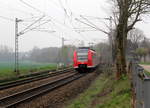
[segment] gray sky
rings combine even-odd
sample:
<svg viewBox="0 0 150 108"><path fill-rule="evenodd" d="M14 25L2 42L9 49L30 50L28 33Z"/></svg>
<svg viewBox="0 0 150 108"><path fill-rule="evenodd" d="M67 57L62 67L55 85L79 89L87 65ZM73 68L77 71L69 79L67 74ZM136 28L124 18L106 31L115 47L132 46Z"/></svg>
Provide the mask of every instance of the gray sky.
<svg viewBox="0 0 150 108"><path fill-rule="evenodd" d="M83 41L84 41L86 45L90 42L92 42L96 43L101 41L105 41L108 37L103 33L96 31L84 32L80 34L74 31L72 28L82 28L89 27L74 20L72 19L76 18L80 18L81 20L80 15L93 16L103 18L109 17L110 13L110 7L109 3L106 2L106 0L23 0L23 2L21 2L21 0L0 0L0 17L6 17L11 19L13 20L5 20L1 18L0 19L0 45L6 45L13 48L14 50L14 30L15 22L13 21L16 17L24 20L24 22L20 22L19 25L19 31L21 31L22 30L39 18L43 16L43 12L46 16L41 20L51 20L50 22L44 25L39 27L38 29L41 29L46 28L46 30L55 31L57 32L53 33L41 32L34 31L31 31L24 34L19 37L19 50L22 51L26 51L30 50L35 46L42 48L45 47L61 46L61 38L62 36L66 39L65 44L69 44L78 45ZM138 23L136 26L143 30L146 36L149 37L150 31L149 32L150 24L150 23L148 19L145 20L147 21ZM107 29L102 21L104 21L103 19L101 20L94 19L90 17L87 17L91 20L90 21L95 23L99 26L98 27L107 31ZM36 8L37 9L34 9L27 5L23 3L24 2ZM36 26L43 23L42 21L34 25ZM105 21L106 24L110 23L107 21ZM66 14L64 10L64 9L66 9Z"/></svg>

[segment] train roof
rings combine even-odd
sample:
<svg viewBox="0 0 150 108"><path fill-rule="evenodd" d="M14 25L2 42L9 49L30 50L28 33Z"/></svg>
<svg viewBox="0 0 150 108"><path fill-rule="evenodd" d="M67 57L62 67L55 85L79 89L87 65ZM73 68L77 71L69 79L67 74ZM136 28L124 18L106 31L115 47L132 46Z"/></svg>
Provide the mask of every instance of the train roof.
<svg viewBox="0 0 150 108"><path fill-rule="evenodd" d="M90 49L90 47L78 47L78 49Z"/></svg>
<svg viewBox="0 0 150 108"><path fill-rule="evenodd" d="M83 49L87 49L88 50L89 49L93 51L95 51L95 50L89 47L78 47L77 50Z"/></svg>

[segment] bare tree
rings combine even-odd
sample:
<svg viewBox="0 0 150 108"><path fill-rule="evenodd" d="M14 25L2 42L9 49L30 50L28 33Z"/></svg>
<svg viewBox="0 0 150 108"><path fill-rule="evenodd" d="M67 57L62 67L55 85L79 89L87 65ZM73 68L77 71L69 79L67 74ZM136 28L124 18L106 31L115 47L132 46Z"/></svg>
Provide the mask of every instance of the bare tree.
<svg viewBox="0 0 150 108"><path fill-rule="evenodd" d="M146 62L146 56L148 53L148 49L146 48L138 48L136 49L136 53L140 58L140 62L142 59L143 56L144 58L144 62Z"/></svg>
<svg viewBox="0 0 150 108"><path fill-rule="evenodd" d="M94 47L94 49L97 51L95 52L99 52L97 53L101 55L99 55L101 59L100 60L101 63L106 63L106 64L110 63L111 59L111 54L110 47L108 42L103 42L96 44Z"/></svg>
<svg viewBox="0 0 150 108"><path fill-rule="evenodd" d="M13 49L8 47L9 46L1 45L0 46L0 62L3 61L7 61L12 62L13 60Z"/></svg>
<svg viewBox="0 0 150 108"><path fill-rule="evenodd" d="M141 41L144 40L145 35L144 34L142 30L136 28L136 29L131 30L128 34L128 39L131 40L133 46L132 47L136 50L138 47Z"/></svg>
<svg viewBox="0 0 150 108"><path fill-rule="evenodd" d="M120 79L122 74L126 74L127 73L126 68L125 50L126 49L127 37L128 32L133 29L134 26L137 22L142 20L142 15L144 15L148 13L150 9L150 1L148 0L113 0L113 1L118 9L115 13L118 19L117 23L116 32L116 39L115 41L117 50L116 55L116 59L117 79Z"/></svg>

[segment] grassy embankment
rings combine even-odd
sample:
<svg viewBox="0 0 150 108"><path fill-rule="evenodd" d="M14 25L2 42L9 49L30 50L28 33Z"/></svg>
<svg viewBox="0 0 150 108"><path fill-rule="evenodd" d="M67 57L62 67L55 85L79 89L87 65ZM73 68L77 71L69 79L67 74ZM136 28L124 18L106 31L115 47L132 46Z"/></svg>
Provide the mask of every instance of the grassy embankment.
<svg viewBox="0 0 150 108"><path fill-rule="evenodd" d="M138 64L145 65L150 65L150 62L141 62Z"/></svg>
<svg viewBox="0 0 150 108"><path fill-rule="evenodd" d="M37 71L51 69L55 69L56 67L56 65L55 64L45 63L40 63L26 62L21 62L19 65L20 72L22 75L25 74L29 74L34 71L34 72ZM15 77L14 67L14 63L8 62L0 62L0 79Z"/></svg>
<svg viewBox="0 0 150 108"><path fill-rule="evenodd" d="M125 78L119 81L116 81L113 76L109 77L103 74L101 74L92 84L85 92L79 95L76 99L71 102L72 103L65 108L131 108L131 98L130 81L126 78Z"/></svg>

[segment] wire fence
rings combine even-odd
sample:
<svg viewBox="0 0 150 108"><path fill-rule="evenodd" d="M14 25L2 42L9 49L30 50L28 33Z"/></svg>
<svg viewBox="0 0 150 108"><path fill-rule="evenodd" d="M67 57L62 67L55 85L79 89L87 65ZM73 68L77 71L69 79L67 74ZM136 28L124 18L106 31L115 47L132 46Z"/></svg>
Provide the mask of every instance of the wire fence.
<svg viewBox="0 0 150 108"><path fill-rule="evenodd" d="M133 62L132 63L131 69L132 73L131 77L132 79L132 84L131 82L132 88L132 100L133 104L132 104L133 106L131 107L136 108L150 108L150 78L144 69L144 68L139 65L137 64L139 63Z"/></svg>

